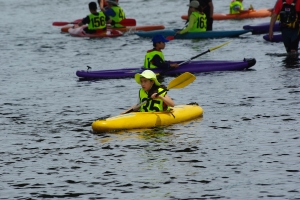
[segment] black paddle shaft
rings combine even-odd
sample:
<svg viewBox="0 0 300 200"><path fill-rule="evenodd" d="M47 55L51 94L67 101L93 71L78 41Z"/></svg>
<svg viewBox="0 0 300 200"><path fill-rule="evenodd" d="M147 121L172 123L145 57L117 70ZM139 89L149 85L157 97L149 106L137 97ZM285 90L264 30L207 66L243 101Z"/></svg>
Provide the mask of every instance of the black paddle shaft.
<svg viewBox="0 0 300 200"><path fill-rule="evenodd" d="M209 52L210 52L210 49L197 55L193 57L186 61L179 63L179 66L184 64L196 58Z"/></svg>
<svg viewBox="0 0 300 200"><path fill-rule="evenodd" d="M196 58L209 52L211 51L209 50L206 51L201 53L191 58L190 60L192 60Z"/></svg>

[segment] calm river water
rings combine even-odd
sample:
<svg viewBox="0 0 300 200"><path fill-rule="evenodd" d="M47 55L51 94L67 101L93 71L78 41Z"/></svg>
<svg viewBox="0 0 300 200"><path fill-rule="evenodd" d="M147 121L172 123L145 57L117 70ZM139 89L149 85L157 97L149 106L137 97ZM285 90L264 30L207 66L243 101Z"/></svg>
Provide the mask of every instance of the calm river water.
<svg viewBox="0 0 300 200"><path fill-rule="evenodd" d="M0 199L167 199L300 199L300 132L299 120L300 110L300 64L298 60L288 60L284 57L270 56L266 53L284 53L283 43L272 44L264 41L261 35L246 34L236 38L230 38L199 40L175 40L168 43L164 51L166 60L185 60L222 43L232 41L228 45L197 58L199 60L241 60L245 58L256 58L257 62L250 71L199 73L195 82L183 89L168 91L177 104L184 104L196 101L205 111L203 118L187 123L178 124L161 130L150 130L128 131L122 134L106 134L96 135L91 132L91 123L97 119L116 115L136 103L136 95L139 87L133 79L121 79L90 81L79 81L75 74L76 70L86 69L87 64L94 70L141 66L146 51L152 48L151 41L132 34L112 39L90 39L76 38L60 33L60 27L51 26L53 21L71 21L88 15L88 0L53 0L49 1L29 0L25 1L11 0L0 0L0 8L2 19L0 23L0 62L1 66L0 81L0 132ZM135 18L138 25L164 24L166 28L181 28L185 25L180 16L187 12L187 1L173 0L120 0L128 18ZM214 30L233 30L242 29L243 25L267 22L269 18L221 21L214 21ZM246 8L251 4L255 8L272 8L276 0L253 0L244 2ZM215 12L228 13L229 1L214 1ZM173 77L165 77L164 84L168 83Z"/></svg>

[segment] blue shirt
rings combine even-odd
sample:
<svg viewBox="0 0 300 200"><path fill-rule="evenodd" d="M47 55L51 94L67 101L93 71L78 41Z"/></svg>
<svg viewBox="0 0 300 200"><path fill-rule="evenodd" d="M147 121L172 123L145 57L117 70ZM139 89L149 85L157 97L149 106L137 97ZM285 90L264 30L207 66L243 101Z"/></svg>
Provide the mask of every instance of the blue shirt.
<svg viewBox="0 0 300 200"><path fill-rule="evenodd" d="M107 9L104 13L106 16L113 17L116 15L115 11L113 9L109 8L110 9Z"/></svg>

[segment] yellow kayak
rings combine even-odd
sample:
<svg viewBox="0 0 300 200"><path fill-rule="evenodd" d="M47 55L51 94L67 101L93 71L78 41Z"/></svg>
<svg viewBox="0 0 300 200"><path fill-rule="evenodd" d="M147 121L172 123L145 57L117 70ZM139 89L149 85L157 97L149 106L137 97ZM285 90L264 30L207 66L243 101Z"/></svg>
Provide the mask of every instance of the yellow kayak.
<svg viewBox="0 0 300 200"><path fill-rule="evenodd" d="M152 127L167 125L174 124L194 119L203 116L203 110L200 106L193 104L195 105L178 105L172 108L172 111L168 112L133 112L126 114L120 115L102 120L97 120L92 123L92 128L94 132L107 132L128 129L153 128Z"/></svg>

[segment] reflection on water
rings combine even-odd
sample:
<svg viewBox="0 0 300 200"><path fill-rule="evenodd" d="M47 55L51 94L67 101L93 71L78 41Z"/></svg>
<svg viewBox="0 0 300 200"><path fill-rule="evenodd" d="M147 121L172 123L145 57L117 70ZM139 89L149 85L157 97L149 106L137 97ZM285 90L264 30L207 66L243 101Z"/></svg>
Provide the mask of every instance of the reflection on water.
<svg viewBox="0 0 300 200"><path fill-rule="evenodd" d="M149 142L157 143L164 142L168 141L168 137L178 133L178 131L183 131L187 129L191 130L191 129L195 130L196 128L203 119L203 117L199 117L199 118L187 121L173 125L165 126L160 126L148 129L138 129L126 130L116 131L108 133L93 133L99 137L98 141L102 143L107 143L112 142L116 140L121 140L119 141L130 139L135 139L146 140Z"/></svg>
<svg viewBox="0 0 300 200"><path fill-rule="evenodd" d="M297 55L290 55L285 57L282 61L284 67L289 68L298 68L300 67L300 63L299 54L295 54Z"/></svg>

